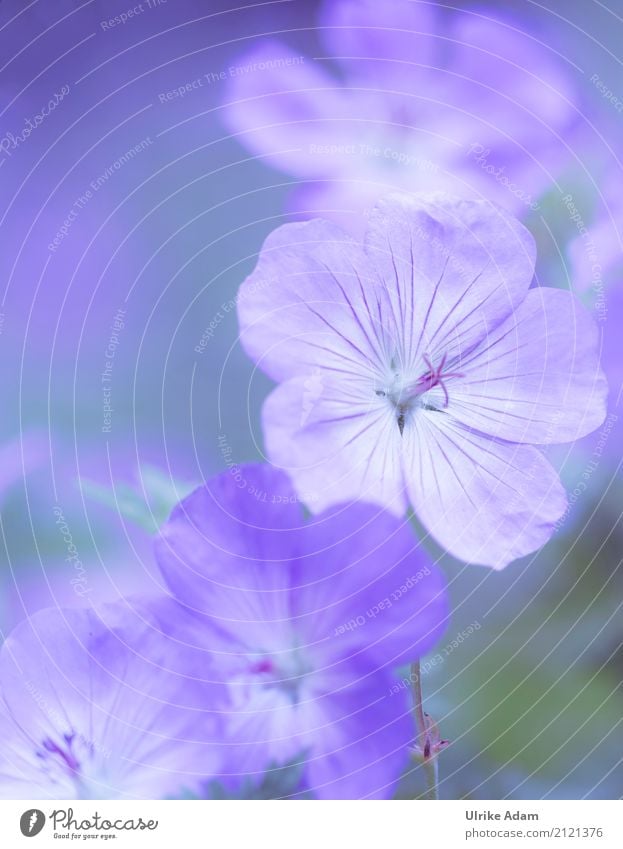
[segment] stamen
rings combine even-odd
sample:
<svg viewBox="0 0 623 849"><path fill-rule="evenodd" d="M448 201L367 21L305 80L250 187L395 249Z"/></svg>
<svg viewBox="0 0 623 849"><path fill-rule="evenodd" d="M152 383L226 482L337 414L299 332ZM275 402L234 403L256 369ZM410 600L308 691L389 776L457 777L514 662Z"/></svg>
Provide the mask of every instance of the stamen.
<svg viewBox="0 0 623 849"><path fill-rule="evenodd" d="M443 408L449 407L449 394L446 382L449 378L461 378L464 374L457 372L444 372L449 357L445 352L435 367L429 354L423 354L423 360L427 370L412 383L408 384L402 379L399 372L394 373L393 378L385 389L375 389L376 396L382 398L388 398L395 410L396 420L402 437L408 416L414 407L421 406L429 410L438 410L439 408L429 403L416 400L439 385L443 395ZM395 362L392 360L392 370Z"/></svg>
<svg viewBox="0 0 623 849"><path fill-rule="evenodd" d="M80 764L72 750L72 746L75 735L64 735L67 746L67 748L63 748L51 739L47 738L42 741L43 748L52 755L57 755L72 773L79 772L80 768Z"/></svg>
<svg viewBox="0 0 623 849"><path fill-rule="evenodd" d="M255 674L260 674L271 673L275 671L274 664L270 658L264 658L251 666L251 672Z"/></svg>
<svg viewBox="0 0 623 849"><path fill-rule="evenodd" d="M405 423L405 413L404 408L400 407L399 410L399 414L397 418L397 421L401 437L403 436L404 429Z"/></svg>
<svg viewBox="0 0 623 849"><path fill-rule="evenodd" d="M443 373L447 359L447 352L444 354L437 367L434 367L429 356L425 354L423 357L425 363L429 371L417 380L416 387L421 387L421 390L417 394L432 390L435 386L440 386L444 394L444 407L447 407L449 403L449 396L445 381L449 378L454 377L459 378L465 376L461 373L457 372L449 372Z"/></svg>

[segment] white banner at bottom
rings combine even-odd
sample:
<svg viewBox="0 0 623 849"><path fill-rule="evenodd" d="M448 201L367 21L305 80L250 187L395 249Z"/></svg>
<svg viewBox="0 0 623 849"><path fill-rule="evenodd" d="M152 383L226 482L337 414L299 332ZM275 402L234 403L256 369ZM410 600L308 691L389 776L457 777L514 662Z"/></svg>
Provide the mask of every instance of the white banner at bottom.
<svg viewBox="0 0 623 849"><path fill-rule="evenodd" d="M314 849L344 845L365 849L383 846L423 846L428 838L432 845L455 848L463 845L470 848L510 846L541 847L568 847L606 849L623 848L623 801L460 802L456 801L325 802L305 801L24 801L0 801L0 846L10 849L74 845L112 846L121 849L136 847L199 849L258 846L264 849Z"/></svg>

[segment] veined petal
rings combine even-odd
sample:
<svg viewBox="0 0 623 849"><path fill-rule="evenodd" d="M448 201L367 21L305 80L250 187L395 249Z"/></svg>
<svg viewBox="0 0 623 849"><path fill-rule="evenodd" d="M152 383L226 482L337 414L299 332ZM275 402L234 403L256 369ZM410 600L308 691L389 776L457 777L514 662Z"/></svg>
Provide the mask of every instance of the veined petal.
<svg viewBox="0 0 623 849"><path fill-rule="evenodd" d="M319 366L343 376L370 374L382 367L387 325L391 326L386 293L358 244L334 224L314 219L309 222L284 225L273 232L263 246L256 269L243 283L237 300L242 344L247 352L259 366L274 379L279 381Z"/></svg>
<svg viewBox="0 0 623 849"><path fill-rule="evenodd" d="M457 423L444 413L420 411L415 418L416 426L405 430L409 461L405 468L405 475L414 509L433 537L454 556L467 562L486 565L500 570L513 560L533 552L546 543L555 530L555 523L564 514L567 504L566 495L555 471L543 455L534 447L497 441L480 435Z"/></svg>
<svg viewBox="0 0 623 849"><path fill-rule="evenodd" d="M415 196L390 195L378 202L372 214L365 242L367 252L387 285L397 323L401 329L402 359L408 363L425 353L431 356L446 354L448 358L464 354L502 322L524 298L533 275L536 248L532 236L517 220L487 201L458 200L446 195Z"/></svg>
<svg viewBox="0 0 623 849"><path fill-rule="evenodd" d="M311 397L305 379L292 379L278 386L266 400L263 410L263 422L268 456L274 464L288 472L300 497L313 513L317 513L336 503L361 500L382 505L395 514L402 515L406 508L406 498L400 458L401 450L399 431L394 417L384 405L373 403L377 400L370 389L370 403L347 393L341 384L337 387L321 372L321 388Z"/></svg>
<svg viewBox="0 0 623 849"><path fill-rule="evenodd" d="M512 441L543 444L573 441L595 430L606 416L607 383L599 365L599 335L597 325L572 293L550 288L537 288L530 291L515 313L491 333L476 350L456 367L465 376L449 381L450 404L447 411L466 425L498 438Z"/></svg>
<svg viewBox="0 0 623 849"><path fill-rule="evenodd" d="M3 743L0 753L0 789L2 797L31 798L159 798L198 785L217 771L219 730L218 711L223 709L224 687L199 680L194 658L187 664L185 651L138 617L129 622L124 607L116 625L108 624L90 611L50 609L39 612L13 630L0 651L0 721ZM209 657L204 654L204 675Z"/></svg>

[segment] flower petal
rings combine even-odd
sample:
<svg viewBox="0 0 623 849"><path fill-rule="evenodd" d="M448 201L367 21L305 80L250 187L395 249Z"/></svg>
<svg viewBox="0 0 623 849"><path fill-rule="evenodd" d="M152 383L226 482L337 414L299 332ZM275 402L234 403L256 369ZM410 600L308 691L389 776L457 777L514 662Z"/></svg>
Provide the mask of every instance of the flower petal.
<svg viewBox="0 0 623 849"><path fill-rule="evenodd" d="M535 247L533 237L517 220L487 201L462 201L443 195L420 196L390 195L378 202L371 216L366 241L367 252L388 287L398 326L402 328L401 353L404 362L411 362L424 354L455 356L470 349L475 343L484 338L522 302L532 278L535 258Z"/></svg>
<svg viewBox="0 0 623 849"><path fill-rule="evenodd" d="M242 781L255 785L261 783L269 768L295 760L298 756L304 756L306 748L310 745L310 739L306 738L305 705L294 703L291 697L284 689L274 688L256 688L245 695L236 696L234 706L227 716L227 727L228 754L222 779L225 785L231 789L238 790Z"/></svg>
<svg viewBox="0 0 623 849"><path fill-rule="evenodd" d="M313 513L317 513L336 503L361 500L382 505L397 515L403 515L407 505L400 456L400 439L394 416L381 404L374 405L374 392L370 404L353 394L349 395L347 385L335 385L319 370L317 387L312 394L309 388L309 378L289 380L277 387L266 400L262 413L267 453L272 463L288 472L300 497Z"/></svg>
<svg viewBox="0 0 623 849"><path fill-rule="evenodd" d="M282 380L319 365L343 375L364 375L381 366L384 344L384 326L389 314L385 292L369 265L360 246L335 225L325 221L315 220L310 222L284 225L273 232L263 246L256 269L243 283L237 300L242 344L255 362L275 380Z"/></svg>
<svg viewBox="0 0 623 849"><path fill-rule="evenodd" d="M288 637L290 562L297 550L296 530L302 523L300 506L289 481L283 473L266 466L250 465L230 469L196 490L176 507L156 542L156 556L163 575L174 596L197 615L208 617L211 623L228 633L233 646L238 639L243 645L268 651L270 639L279 649Z"/></svg>
<svg viewBox="0 0 623 849"><path fill-rule="evenodd" d="M310 705L307 727L314 730L316 742L308 764L308 782L313 793L321 799L387 799L393 796L397 784L408 762L408 746L413 743L413 725L406 701L398 695L392 694L392 680L389 675L371 675L362 669L359 679L335 680L335 687Z"/></svg>
<svg viewBox="0 0 623 849"><path fill-rule="evenodd" d="M339 507L320 515L306 526L306 540L297 562L297 581L293 610L297 630L304 634L310 650L325 664L329 659L354 657L362 653L380 666L390 668L415 660L431 648L446 627L448 606L443 575L432 564L421 545L415 538L406 519L399 519L370 505L359 503Z"/></svg>
<svg viewBox="0 0 623 849"><path fill-rule="evenodd" d="M443 412L421 412L414 419L416 427L405 429L410 461L405 473L414 510L433 537L454 556L467 562L488 565L499 570L515 559L531 553L546 543L554 532L556 523L566 511L567 499L556 472L542 454L535 447L502 442L484 437L455 422Z"/></svg>
<svg viewBox="0 0 623 849"><path fill-rule="evenodd" d="M305 761L303 776L304 789L321 799L390 798L407 762L407 748L413 741L413 727L405 700L392 692L392 677L383 673L372 674L356 662L342 662L330 676L325 672L315 677L316 683L305 691L304 697L294 703L285 693L272 689L256 694L231 717L228 731L233 744L228 762L231 773L225 780L235 786L244 777L258 783L269 767L301 756Z"/></svg>
<svg viewBox="0 0 623 849"><path fill-rule="evenodd" d="M475 104L481 118L478 137L472 140L485 144L500 144L524 146L533 157L541 145L555 141L560 149L560 130L570 123L576 112L577 93L566 70L555 54L529 33L521 30L521 20L469 13L454 16L451 36L453 40L452 68L456 76L452 100L457 108L464 108L465 103Z"/></svg>
<svg viewBox="0 0 623 849"><path fill-rule="evenodd" d="M598 360L599 335L597 326L578 300L570 292L549 288L537 288L530 291L515 313L491 333L481 346L456 366L465 376L448 381L450 402L448 412L465 424L495 437L511 441L544 444L573 441L595 430L605 418L607 385Z"/></svg>
<svg viewBox="0 0 623 849"><path fill-rule="evenodd" d="M199 683L194 662L187 667L185 652L141 619L127 621L124 605L119 623L113 627L88 610L44 609L17 627L7 639L0 653L0 676L3 698L0 708L3 744L0 756L0 795L21 798L112 798L117 797L158 798L195 785L215 772L219 730L215 711L223 707L213 697L223 698L224 687Z"/></svg>
<svg viewBox="0 0 623 849"><path fill-rule="evenodd" d="M320 9L318 24L319 34L329 54L338 58L348 76L370 78L378 86L380 80L404 80L406 74L413 85L415 81L418 66L433 63L436 41L434 35L436 16L432 8L414 3L406 3L402 0L387 0L381 5L373 0L324 0Z"/></svg>
<svg viewBox="0 0 623 849"><path fill-rule="evenodd" d="M225 122L251 152L267 157L281 170L303 177L324 176L328 173L338 173L343 164L343 157L327 155L327 151L347 147L353 142L352 131L348 124L348 116L354 113L352 96L337 85L333 77L310 58L294 53L285 43L264 39L259 46L245 54L229 72L232 78L224 111Z"/></svg>

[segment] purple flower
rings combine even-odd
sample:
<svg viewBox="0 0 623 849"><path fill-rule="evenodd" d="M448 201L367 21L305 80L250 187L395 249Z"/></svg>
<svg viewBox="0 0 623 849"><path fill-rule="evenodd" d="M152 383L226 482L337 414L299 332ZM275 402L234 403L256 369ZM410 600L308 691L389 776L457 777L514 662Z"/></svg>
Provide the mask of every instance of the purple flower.
<svg viewBox="0 0 623 849"><path fill-rule="evenodd" d="M568 254L571 266L571 275L578 292L586 293L592 290L596 303L595 311L607 313L607 303L601 305L598 300L607 301L607 286L616 284L623 266L622 234L623 230L623 202L619 188L621 176L621 167L611 167L601 170L597 177L599 188L598 202L590 205L581 194L566 193L562 198L563 208L574 235L568 246Z"/></svg>
<svg viewBox="0 0 623 849"><path fill-rule="evenodd" d="M546 543L565 508L566 497L554 470L536 446L572 441L594 430L604 418L606 387L597 359L597 328L576 299L569 292L548 288L529 289L535 257L534 241L526 229L500 209L484 201L458 201L443 195L425 198L394 195L382 200L372 212L363 246L331 224L320 220L283 226L269 235L256 268L241 288L238 304L242 344L259 367L280 384L264 404L263 419L267 451L272 462L288 471L298 492L314 513L344 500L371 500L402 516L409 502L426 528L450 552L463 560L500 568ZM323 386L310 407L305 388L311 374Z"/></svg>
<svg viewBox="0 0 623 849"><path fill-rule="evenodd" d="M130 620L126 604L110 608L106 622L88 610L46 609L18 626L6 640L0 652L0 730L2 741L0 756L0 798L160 798L197 785L216 770L218 762L219 704L223 705L223 687L201 682L180 648L136 615Z"/></svg>
<svg viewBox="0 0 623 849"><path fill-rule="evenodd" d="M237 62L224 112L229 127L245 146L285 172L305 181L294 202L295 210L336 214L364 209L378 196L392 189L418 191L447 190L464 197L490 197L506 207L527 212L568 154L561 139L577 121L576 95L566 73L550 53L512 17L507 20L469 10L451 12L403 0L326 0L321 7L317 29L321 45L317 58L301 55L277 40L264 39Z"/></svg>
<svg viewBox="0 0 623 849"><path fill-rule="evenodd" d="M623 268L622 234L623 230L623 203L619 191L621 168L610 168L600 175L600 203L593 211L570 194L562 197L572 226L578 232L566 248L571 267L570 276L579 295L594 312L602 330L601 347L601 363L609 384L609 414L602 431L581 443L587 454L579 461L585 463L599 461L602 457L608 460L602 464L602 470L609 478L619 466L623 423L620 408L623 392L623 358L621 354L621 322L623 318L623 288L620 281Z"/></svg>
<svg viewBox="0 0 623 849"><path fill-rule="evenodd" d="M433 644L443 630L447 615L447 600L442 575L427 560L405 523L369 505L344 505L305 523L295 494L286 476L269 467L245 466L235 475L224 473L190 495L174 511L157 544L157 558L170 589L191 614L185 623L187 641L201 651L205 646L219 658L235 704L229 718L229 780L252 775L259 778L270 764L285 763L299 757L305 761L304 784L320 798L389 797L407 762L407 749L415 734L404 698L392 695L392 667L416 659Z"/></svg>

